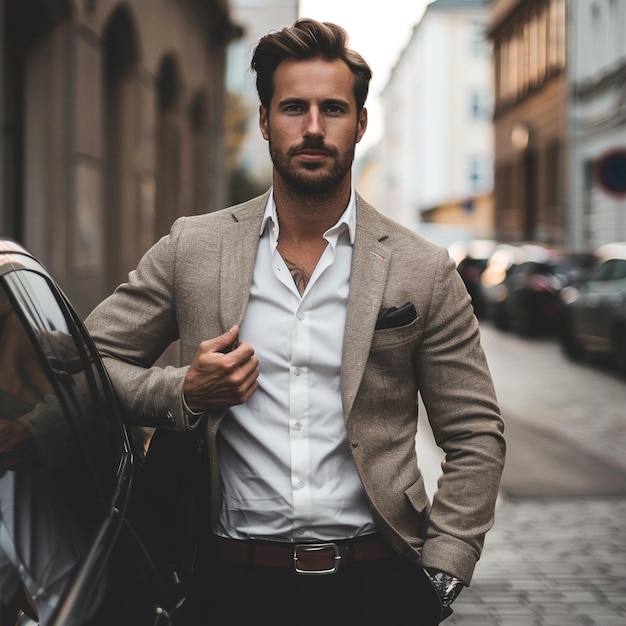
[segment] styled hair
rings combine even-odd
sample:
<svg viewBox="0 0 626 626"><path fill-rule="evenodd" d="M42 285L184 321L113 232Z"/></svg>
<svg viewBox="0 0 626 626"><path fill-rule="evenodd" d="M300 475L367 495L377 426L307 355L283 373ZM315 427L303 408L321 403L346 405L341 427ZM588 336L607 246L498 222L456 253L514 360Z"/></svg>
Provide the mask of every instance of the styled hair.
<svg viewBox="0 0 626 626"><path fill-rule="evenodd" d="M301 18L290 27L286 27L279 31L272 31L259 40L252 57L251 68L256 74L256 86L261 104L265 107L269 107L274 90L273 76L278 66L283 60L290 59L300 60L321 59L330 61L341 60L346 63L354 77L354 93L358 112L364 107L368 93L372 72L370 67L360 54L348 48L348 34L341 26L328 22L321 22L308 18Z"/></svg>

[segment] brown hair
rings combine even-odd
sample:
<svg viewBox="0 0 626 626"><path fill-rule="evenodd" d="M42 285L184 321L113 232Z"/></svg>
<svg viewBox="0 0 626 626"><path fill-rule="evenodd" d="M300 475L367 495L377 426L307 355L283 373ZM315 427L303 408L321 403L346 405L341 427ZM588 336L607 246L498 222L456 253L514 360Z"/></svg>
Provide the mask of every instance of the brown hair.
<svg viewBox="0 0 626 626"><path fill-rule="evenodd" d="M257 74L256 85L260 101L263 106L268 107L274 90L273 78L276 68L285 59L305 60L318 58L326 60L343 60L354 75L354 92L358 112L362 109L367 98L372 72L370 67L360 54L348 48L348 34L342 27L329 22L321 22L308 18L298 19L291 27L286 27L279 31L273 31L262 37L256 47L251 62L251 68Z"/></svg>

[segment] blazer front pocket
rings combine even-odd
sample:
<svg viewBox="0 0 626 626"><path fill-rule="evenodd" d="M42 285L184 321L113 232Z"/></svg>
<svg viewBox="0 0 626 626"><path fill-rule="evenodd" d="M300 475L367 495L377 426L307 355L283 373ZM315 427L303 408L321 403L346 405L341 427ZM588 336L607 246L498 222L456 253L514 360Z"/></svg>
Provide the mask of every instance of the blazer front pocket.
<svg viewBox="0 0 626 626"><path fill-rule="evenodd" d="M424 484L423 476L420 475L417 481L404 491L406 495L416 513L423 514L427 514L430 507L430 502Z"/></svg>
<svg viewBox="0 0 626 626"><path fill-rule="evenodd" d="M374 351L391 347L398 347L404 344L417 346L421 340L423 332L422 320L420 315L409 324L402 326L375 330L373 336L371 350Z"/></svg>

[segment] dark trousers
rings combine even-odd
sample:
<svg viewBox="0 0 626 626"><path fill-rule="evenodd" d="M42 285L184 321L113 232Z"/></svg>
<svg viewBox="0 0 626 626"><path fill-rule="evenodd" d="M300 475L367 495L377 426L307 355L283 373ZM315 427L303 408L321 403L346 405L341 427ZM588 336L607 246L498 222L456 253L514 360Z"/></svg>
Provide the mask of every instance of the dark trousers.
<svg viewBox="0 0 626 626"><path fill-rule="evenodd" d="M303 575L286 568L262 567L221 562L213 562L210 587L207 591L208 619L204 623L213 625L246 626L265 623L280 626L433 626L441 621L441 606L435 591L420 567L398 557L347 566L333 574L319 575Z"/></svg>

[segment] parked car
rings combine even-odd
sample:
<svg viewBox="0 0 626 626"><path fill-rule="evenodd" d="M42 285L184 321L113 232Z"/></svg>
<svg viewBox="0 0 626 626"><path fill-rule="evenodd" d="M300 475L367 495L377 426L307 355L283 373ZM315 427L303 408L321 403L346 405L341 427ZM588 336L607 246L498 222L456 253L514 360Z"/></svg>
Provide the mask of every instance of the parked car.
<svg viewBox="0 0 626 626"><path fill-rule="evenodd" d="M486 305L485 298L481 284L481 278L482 274L486 268L490 257L496 245L495 241L489 240L473 240L468 242L457 243L456 248L450 252L452 257L457 259L457 269L464 283L471 298L475 314L479 318L485 317L486 312Z"/></svg>
<svg viewBox="0 0 626 626"><path fill-rule="evenodd" d="M566 286L579 279L591 262L588 255L565 255L543 260L529 260L511 265L506 272L505 277L499 286L499 298L492 303L492 315L494 323L501 329L513 329L525 335L556 332L560 327L561 309L560 291Z"/></svg>
<svg viewBox="0 0 626 626"><path fill-rule="evenodd" d="M507 298L508 288L506 284L507 277L511 274L514 268L525 262L533 261L538 262L545 262L555 254L553 250L547 247L536 244L522 243L502 243L497 245L490 256L480 279L480 286L484 303L486 317L498 324L498 315L500 311L502 302Z"/></svg>
<svg viewBox="0 0 626 626"><path fill-rule="evenodd" d="M626 376L626 242L615 242L600 247L596 252L598 265L587 280L583 280L564 289L561 294L563 306L563 320L561 336L561 344L566 355L572 358L579 358L587 352L602 353L609 356L621 374Z"/></svg>
<svg viewBox="0 0 626 626"><path fill-rule="evenodd" d="M143 430L126 425L108 376L91 338L66 297L42 265L19 244L0 235L0 428L0 461L14 442L9 435L19 419L44 434L46 468L18 466L0 474L0 624L12 626L29 618L45 626L163 626L177 623L174 618L189 609L192 568L201 516L187 507L199 505L189 490L190 479L167 471L168 483L159 472L159 466L154 459L163 440L155 436L145 455ZM166 445L174 466L190 472L205 454L195 435L171 433ZM41 575L55 585L56 602L39 602L44 593L32 579ZM9 571L18 584L8 595L1 588Z"/></svg>

